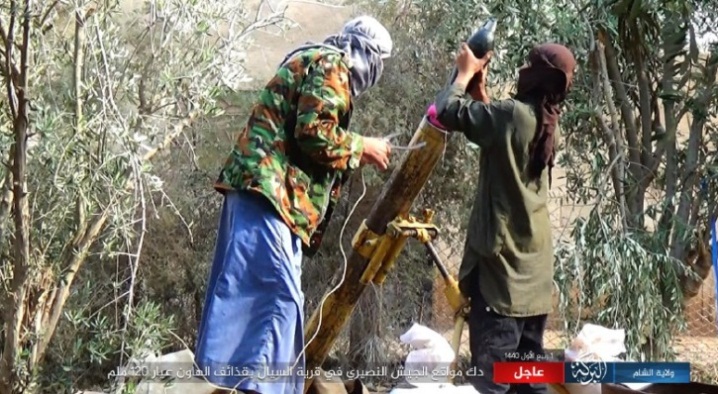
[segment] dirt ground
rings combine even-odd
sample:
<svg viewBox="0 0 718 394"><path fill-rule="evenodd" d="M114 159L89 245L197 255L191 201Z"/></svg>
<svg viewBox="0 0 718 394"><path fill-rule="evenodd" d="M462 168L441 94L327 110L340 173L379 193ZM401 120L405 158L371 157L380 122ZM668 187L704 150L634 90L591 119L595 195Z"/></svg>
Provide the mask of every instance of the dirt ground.
<svg viewBox="0 0 718 394"><path fill-rule="evenodd" d="M254 9L260 4L265 4L263 15L267 15L267 5L274 7L287 7L285 15L295 26L285 30L277 28L268 28L254 33L252 37L253 41L247 55L247 71L254 80L244 87L248 89L261 87L273 73L276 67L288 51L309 41L322 41L326 36L338 32L346 21L358 11L354 6L341 6L342 0L331 0L319 2L308 2L277 0L244 0L249 5Z"/></svg>

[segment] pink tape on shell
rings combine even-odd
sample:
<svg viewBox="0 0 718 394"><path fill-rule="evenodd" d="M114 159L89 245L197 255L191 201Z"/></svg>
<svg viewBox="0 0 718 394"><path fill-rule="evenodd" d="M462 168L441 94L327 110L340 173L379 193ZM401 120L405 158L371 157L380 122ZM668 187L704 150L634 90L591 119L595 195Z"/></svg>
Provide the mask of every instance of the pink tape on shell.
<svg viewBox="0 0 718 394"><path fill-rule="evenodd" d="M435 104L432 103L427 110L426 114L429 122L436 127L440 128L445 131L445 127L438 121L437 116L437 110Z"/></svg>

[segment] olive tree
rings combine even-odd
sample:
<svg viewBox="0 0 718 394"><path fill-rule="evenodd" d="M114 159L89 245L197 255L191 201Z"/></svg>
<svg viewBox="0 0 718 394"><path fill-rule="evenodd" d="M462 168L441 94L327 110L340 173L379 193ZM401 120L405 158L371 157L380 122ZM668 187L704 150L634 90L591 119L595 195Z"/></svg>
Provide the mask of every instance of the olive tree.
<svg viewBox="0 0 718 394"><path fill-rule="evenodd" d="M710 170L717 160L709 148L718 137L715 120L717 98L718 47L712 42L700 49L697 38L706 34L718 14L703 2L681 1L633 1L587 2L583 26L588 27L586 74L590 95L587 101L576 103L574 112L577 128L566 162L569 168L582 168L569 174L571 191L580 201L594 200L596 206L587 217L579 221L574 229L574 244L563 250L563 280L582 282L584 289L580 302L594 310L591 316L599 321L614 322L628 329L630 343L638 350L632 356L643 358L671 358L670 347L675 330L683 326L682 309L686 300L695 296L711 268L708 246L708 223L717 188Z"/></svg>
<svg viewBox="0 0 718 394"><path fill-rule="evenodd" d="M141 254L149 196L162 188L162 174L154 174L150 160L163 154L196 120L218 114L217 98L228 90L235 89L248 78L243 62L251 31L284 21L281 11L257 13L241 0L230 2L218 0L173 0L133 2L72 0L66 1L9 0L0 5L0 66L4 89L0 107L0 137L2 141L2 197L0 201L1 305L1 330L0 393L36 392L35 383L78 273L89 258L122 255L129 266L129 282L120 285L125 306L121 317L125 328L131 318L134 293L133 280Z"/></svg>
<svg viewBox="0 0 718 394"><path fill-rule="evenodd" d="M414 121L446 81L455 51L477 25L490 16L497 17L496 51L489 76L490 94L503 99L513 91L517 69L522 66L532 45L553 40L570 46L580 64L562 116L563 137L557 163L567 171L564 201L590 205L590 212L569 225L567 236L558 238L556 282L559 289L560 311L566 319L569 334L583 321L626 328L632 357L655 358L668 357L672 337L683 324L681 311L686 300L696 295L710 268L707 224L716 199L716 115L718 48L705 36L717 18L715 2L630 0L549 0L538 6L535 2L407 1L380 1L380 12L397 36L397 53L376 98L391 103L402 116L388 117L399 129L409 113ZM477 172L476 152L461 138L452 138L444 160L423 193L431 205L442 207L438 215L460 229L465 223ZM454 182L442 182L450 176Z"/></svg>

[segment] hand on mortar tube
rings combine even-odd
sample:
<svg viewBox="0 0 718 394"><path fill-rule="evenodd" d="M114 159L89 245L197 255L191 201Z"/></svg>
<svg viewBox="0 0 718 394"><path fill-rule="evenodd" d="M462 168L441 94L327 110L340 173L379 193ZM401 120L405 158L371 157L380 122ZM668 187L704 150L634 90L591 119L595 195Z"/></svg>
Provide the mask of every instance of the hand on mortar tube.
<svg viewBox="0 0 718 394"><path fill-rule="evenodd" d="M389 164L391 149L390 144L387 139L371 137L364 137L364 150L361 157L361 164L370 164L375 166L379 169L383 171L387 169Z"/></svg>
<svg viewBox="0 0 718 394"><path fill-rule="evenodd" d="M475 74L478 78L478 82L469 93L475 100L483 101L486 103L490 102L486 93L486 77L488 73L488 67L493 53L490 50L484 57L480 58L475 57L471 50L466 43L462 43L461 47L456 57L457 76L454 82L466 86L468 86Z"/></svg>
<svg viewBox="0 0 718 394"><path fill-rule="evenodd" d="M466 43L462 43L460 50L456 58L456 63L458 74L454 82L467 86L474 76L478 76L479 83L468 93L476 100L484 101L485 103L489 102L488 96L485 91L488 66L492 56L491 50L482 58L476 58ZM364 150L361 160L361 164L372 164L382 171L387 169L392 148L388 138L384 138L364 137ZM410 149L419 148L419 145L415 147L408 147L405 149ZM431 107L428 114L431 118Z"/></svg>
<svg viewBox="0 0 718 394"><path fill-rule="evenodd" d="M412 150L419 149L426 145L425 141L409 146L399 146L395 145L390 142L393 138L399 137L402 133L401 132L397 132L382 138L365 137L365 152L367 151L366 148L367 139L371 138L369 154L365 157L363 154L361 161L362 164L373 164L382 170L388 169L389 157L392 151L393 150ZM374 159L371 157L378 156L382 156L383 149L386 149L385 156L385 160L380 158ZM380 140L380 144L376 142Z"/></svg>

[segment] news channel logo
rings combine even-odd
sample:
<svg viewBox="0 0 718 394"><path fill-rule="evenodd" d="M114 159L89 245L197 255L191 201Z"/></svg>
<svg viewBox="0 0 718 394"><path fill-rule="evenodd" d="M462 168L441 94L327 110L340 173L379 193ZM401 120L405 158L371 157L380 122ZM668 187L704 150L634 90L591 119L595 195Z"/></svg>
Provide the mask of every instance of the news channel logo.
<svg viewBox="0 0 718 394"><path fill-rule="evenodd" d="M610 376L610 369L608 363L603 361L591 361L589 362L579 361L567 363L566 367L567 370L565 374L566 379L566 383L575 383L583 385L598 384L608 382L612 380Z"/></svg>

